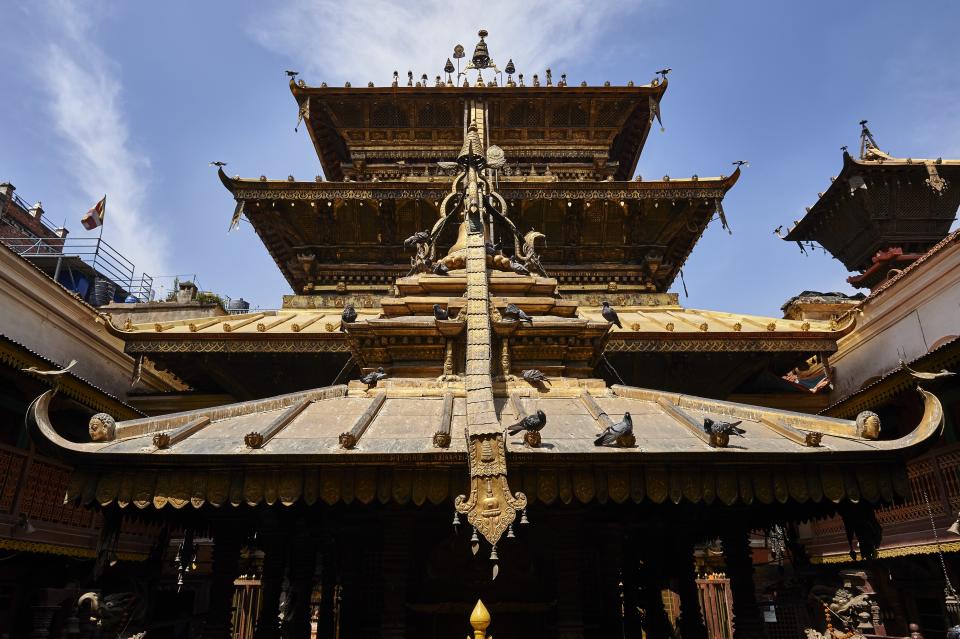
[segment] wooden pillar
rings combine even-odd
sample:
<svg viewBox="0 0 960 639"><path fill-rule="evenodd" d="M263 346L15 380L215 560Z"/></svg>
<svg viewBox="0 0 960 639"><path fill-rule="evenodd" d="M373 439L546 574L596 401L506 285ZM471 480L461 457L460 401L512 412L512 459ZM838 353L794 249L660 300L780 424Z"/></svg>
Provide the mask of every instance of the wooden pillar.
<svg viewBox="0 0 960 639"><path fill-rule="evenodd" d="M730 579L733 603L734 627L734 639L761 639L765 637L764 624L760 610L755 597L752 556L749 539L749 530L744 527L733 527L724 532L721 537L728 575Z"/></svg>
<svg viewBox="0 0 960 639"><path fill-rule="evenodd" d="M694 541L690 538L685 538L678 541L674 561L677 590L681 604L678 625L683 639L709 639L700 603L699 588L696 579L694 556Z"/></svg>
<svg viewBox="0 0 960 639"><path fill-rule="evenodd" d="M225 519L214 523L214 535L213 560L206 620L201 635L201 639L232 639L232 607L235 588L234 584L238 571L239 556L243 539L242 527L236 519Z"/></svg>
<svg viewBox="0 0 960 639"><path fill-rule="evenodd" d="M279 619L279 602L287 559L288 539L286 533L279 531L272 531L262 536L264 556L261 583L261 605L254 635L254 639L276 639L280 636Z"/></svg>
<svg viewBox="0 0 960 639"><path fill-rule="evenodd" d="M300 532L291 540L289 568L290 604L289 617L283 628L284 639L309 639L311 632L310 615L311 607L310 602L314 584L314 577L316 570L317 543L315 537L305 523L300 522L298 526Z"/></svg>
<svg viewBox="0 0 960 639"><path fill-rule="evenodd" d="M662 591L665 585L664 572L664 549L669 547L667 539L658 535L650 534L640 543L642 564L640 570L640 604L644 611L644 629L648 637L673 637L673 628L665 609L662 596Z"/></svg>
<svg viewBox="0 0 960 639"><path fill-rule="evenodd" d="M334 639L336 635L335 616L338 607L336 599L338 596L336 566L333 540L329 540L322 547L322 555L320 565L321 598L317 630L317 639Z"/></svg>
<svg viewBox="0 0 960 639"><path fill-rule="evenodd" d="M409 534L412 529L413 521L409 511L395 512L383 519L383 533L381 563L383 598L381 614L381 624L379 636L385 639L403 639L406 635L406 586L409 573L409 557L411 540Z"/></svg>
<svg viewBox="0 0 960 639"><path fill-rule="evenodd" d="M582 604L580 549L582 514L578 509L568 514L555 514L555 520L553 538L556 573L556 606L557 622L556 635L557 639L582 639L584 635Z"/></svg>
<svg viewBox="0 0 960 639"><path fill-rule="evenodd" d="M630 531L624 538L626 543L624 545L621 577L622 581L623 604L623 637L642 637L642 628L640 610L643 606L641 598L640 561L637 551L639 543L639 536L636 531Z"/></svg>

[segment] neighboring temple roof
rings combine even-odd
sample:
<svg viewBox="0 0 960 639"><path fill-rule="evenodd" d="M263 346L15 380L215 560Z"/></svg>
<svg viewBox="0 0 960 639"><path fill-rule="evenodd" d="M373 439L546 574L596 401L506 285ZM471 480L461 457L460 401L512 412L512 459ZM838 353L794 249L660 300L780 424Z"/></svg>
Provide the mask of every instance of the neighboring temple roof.
<svg viewBox="0 0 960 639"><path fill-rule="evenodd" d="M499 191L507 201L520 203L510 212L519 229L535 228L548 238L541 256L544 266L560 280L561 286L582 284L584 271L641 291L667 291L713 217L722 210L720 201L740 177L739 167L731 176L676 178L648 181L564 181L543 177L500 177ZM408 270L409 254L401 244L406 237L434 223L440 217L436 205L449 191L450 178L414 176L393 182L307 182L230 178L220 169L220 179L231 192L296 294L341 282L380 283L383 288ZM455 238L455 228L448 229L454 236L440 236L440 248L448 247ZM309 259L311 272L303 268Z"/></svg>
<svg viewBox="0 0 960 639"><path fill-rule="evenodd" d="M728 347L736 351L769 350L775 346L760 344L773 340L784 350L804 351L835 350L837 340L853 328L853 317L840 326L836 322L787 320L759 316L683 308L678 306L648 307L617 307L624 328L612 327L605 351L638 351L718 350L716 339L729 340ZM217 317L188 318L162 323L129 323L120 328L108 323L109 330L127 343L127 352L134 353L189 352L288 352L290 347L283 343L296 339L299 351L347 352L347 336L340 329L340 308L267 311ZM436 299L423 297L420 306L415 305L418 298L406 298L398 311L429 313ZM580 311L578 316L593 321L604 322L598 310ZM378 317L384 309L357 308L361 317ZM531 313L538 312L536 299L527 299L520 303ZM449 302L450 310L458 310L457 300ZM419 317L434 323L433 317ZM538 302L546 305L549 300L545 298ZM709 344L698 348L700 342Z"/></svg>
<svg viewBox="0 0 960 639"><path fill-rule="evenodd" d="M590 164L599 161L616 165L615 178L622 180L631 178L667 84L666 78L648 85L588 87L558 86L524 87L395 86L387 87L309 87L291 82L290 87L328 179L339 180L358 163L450 160L460 148L464 128L463 115L466 102L481 97L487 105L492 142L503 148L510 162L559 164L567 160Z"/></svg>
<svg viewBox="0 0 960 639"><path fill-rule="evenodd" d="M948 235L925 253L903 269L887 279L872 291L868 299L871 300L896 286L897 283L909 277L918 271L934 257L938 255L950 246L960 242L960 229L957 229Z"/></svg>
<svg viewBox="0 0 960 639"><path fill-rule="evenodd" d="M879 252L898 246L905 254L922 254L942 239L948 232L960 203L960 160L892 158L869 147L864 159L856 159L844 150L842 170L806 214L782 239L790 241L816 241L845 265L848 270L858 272L868 270L873 264L872 258ZM856 281L857 285L872 286L883 279L885 272L867 282Z"/></svg>
<svg viewBox="0 0 960 639"><path fill-rule="evenodd" d="M23 375L32 377L45 385L58 388L60 392L81 404L95 410L106 411L125 417L141 416L143 413L96 385L71 371L56 376L44 375L24 371ZM0 363L21 370L33 367L43 371L58 370L63 366L0 333Z"/></svg>
<svg viewBox="0 0 960 639"><path fill-rule="evenodd" d="M117 423L115 440L76 444L60 435L48 416L52 392L43 394L32 411L41 438L81 468L66 499L153 507L233 503L341 501L441 502L460 491L466 454L464 438L465 404L463 392L428 380L387 380L368 392L362 385L337 386L233 405ZM855 422L620 386L606 389L599 380L568 381L542 393L523 383L494 390L496 409L504 426L540 408L549 416L541 448L526 448L521 435L506 437L507 454L529 498L549 503L555 499L655 501L761 502L853 499L888 500L909 490L902 472L902 457L935 441L942 425L942 410L935 396L924 392L925 412L919 425L908 436L888 441L863 439ZM592 442L606 426L620 419L626 410L633 414L635 448L596 447ZM741 420L746 433L723 447L702 432L703 418L721 421Z"/></svg>
<svg viewBox="0 0 960 639"><path fill-rule="evenodd" d="M821 414L839 417L848 417L868 408L880 406L900 394L907 392L918 383L916 379L902 364L849 395L837 401L821 411ZM960 336L955 336L908 363L907 367L918 371L931 372L960 368Z"/></svg>

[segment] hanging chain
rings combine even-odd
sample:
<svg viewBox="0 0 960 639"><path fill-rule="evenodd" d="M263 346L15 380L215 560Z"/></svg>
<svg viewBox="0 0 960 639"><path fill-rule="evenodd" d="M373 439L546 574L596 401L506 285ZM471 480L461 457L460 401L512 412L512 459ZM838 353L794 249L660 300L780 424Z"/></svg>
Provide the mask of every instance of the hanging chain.
<svg viewBox="0 0 960 639"><path fill-rule="evenodd" d="M921 491L925 502L930 523L942 571L945 579L946 587L946 593L949 595L957 595L953 587L950 579L948 575L942 550L929 499L925 488L921 487Z"/></svg>

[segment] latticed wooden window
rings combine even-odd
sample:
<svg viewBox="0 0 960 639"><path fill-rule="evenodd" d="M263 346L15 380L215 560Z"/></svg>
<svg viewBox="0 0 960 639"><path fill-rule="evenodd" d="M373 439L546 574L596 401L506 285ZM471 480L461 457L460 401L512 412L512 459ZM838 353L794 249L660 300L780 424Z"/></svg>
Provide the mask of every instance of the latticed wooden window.
<svg viewBox="0 0 960 639"><path fill-rule="evenodd" d="M371 113L370 124L373 127L382 127L386 128L399 127L409 127L409 118L407 113L395 104L387 103L375 106Z"/></svg>
<svg viewBox="0 0 960 639"><path fill-rule="evenodd" d="M608 102L601 105L598 111L597 116L596 126L603 127L612 127L619 126L622 114L627 105L624 101Z"/></svg>

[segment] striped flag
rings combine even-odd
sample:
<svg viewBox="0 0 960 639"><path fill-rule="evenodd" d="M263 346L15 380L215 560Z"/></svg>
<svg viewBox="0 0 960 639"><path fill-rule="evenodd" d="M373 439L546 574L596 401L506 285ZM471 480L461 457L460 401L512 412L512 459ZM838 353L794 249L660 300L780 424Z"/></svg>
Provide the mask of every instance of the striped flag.
<svg viewBox="0 0 960 639"><path fill-rule="evenodd" d="M104 220L105 210L106 194L99 202L85 214L81 220L81 223L86 230L92 230L102 225Z"/></svg>

